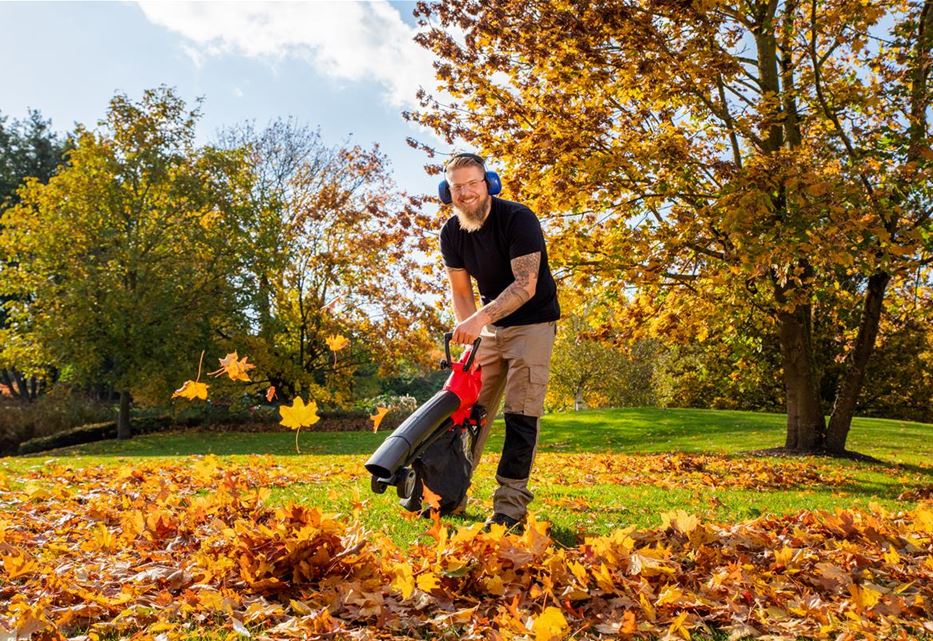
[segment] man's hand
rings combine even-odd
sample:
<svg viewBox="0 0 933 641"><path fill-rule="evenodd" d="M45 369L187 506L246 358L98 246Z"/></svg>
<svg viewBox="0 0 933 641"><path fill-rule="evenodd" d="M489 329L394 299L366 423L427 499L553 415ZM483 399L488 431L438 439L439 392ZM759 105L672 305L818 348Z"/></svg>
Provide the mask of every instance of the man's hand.
<svg viewBox="0 0 933 641"><path fill-rule="evenodd" d="M489 322L488 315L480 310L455 326L453 333L452 342L467 345L471 344L479 337L484 326Z"/></svg>

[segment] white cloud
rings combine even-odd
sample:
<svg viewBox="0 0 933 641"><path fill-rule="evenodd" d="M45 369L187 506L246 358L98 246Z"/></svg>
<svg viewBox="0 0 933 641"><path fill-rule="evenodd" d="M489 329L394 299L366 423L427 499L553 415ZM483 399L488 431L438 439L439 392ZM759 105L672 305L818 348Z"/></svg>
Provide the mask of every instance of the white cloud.
<svg viewBox="0 0 933 641"><path fill-rule="evenodd" d="M307 60L319 73L337 79L359 82L378 82L384 89L388 100L392 105L409 107L416 104L416 92L421 85L430 93L436 93L431 54L412 41L416 29L404 23L397 10L385 2L305 2L299 3L259 2L159 2L150 0L138 3L146 17L152 22L178 33L187 39L185 49L199 67L207 57L231 54L276 60L295 58Z"/></svg>

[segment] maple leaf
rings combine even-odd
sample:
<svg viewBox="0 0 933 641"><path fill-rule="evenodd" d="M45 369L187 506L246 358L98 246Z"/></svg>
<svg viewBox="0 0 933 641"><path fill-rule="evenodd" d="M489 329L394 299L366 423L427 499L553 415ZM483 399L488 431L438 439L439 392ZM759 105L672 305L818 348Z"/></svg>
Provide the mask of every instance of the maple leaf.
<svg viewBox="0 0 933 641"><path fill-rule="evenodd" d="M267 390L266 395L267 402L271 402L276 396L276 389L274 386L270 386Z"/></svg>
<svg viewBox="0 0 933 641"><path fill-rule="evenodd" d="M427 572L419 575L417 578L417 588L428 593L440 586L439 578L433 573Z"/></svg>
<svg viewBox="0 0 933 641"><path fill-rule="evenodd" d="M328 346L334 354L334 365L336 368L337 360L337 352L345 348L350 343L343 335L335 334L325 339Z"/></svg>
<svg viewBox="0 0 933 641"><path fill-rule="evenodd" d="M423 502L429 506L433 510L440 510L440 506L441 496L435 493L425 484L423 484L422 498Z"/></svg>
<svg viewBox="0 0 933 641"><path fill-rule="evenodd" d="M207 399L208 394L207 390L209 385L195 381L187 380L182 386L182 387L174 391L172 398L180 397L192 400L195 398L199 398L203 400Z"/></svg>
<svg viewBox="0 0 933 641"><path fill-rule="evenodd" d="M339 351L345 348L349 343L348 339L343 336L338 334L334 334L326 339L326 343L331 350L335 352Z"/></svg>
<svg viewBox="0 0 933 641"><path fill-rule="evenodd" d="M535 641L555 641L563 638L569 627L563 612L558 608L549 606L536 618L532 626L535 637Z"/></svg>
<svg viewBox="0 0 933 641"><path fill-rule="evenodd" d="M380 425L385 415L389 412L389 408L383 407L378 407L375 414L370 416L370 418L373 422L373 433L377 432Z"/></svg>
<svg viewBox="0 0 933 641"><path fill-rule="evenodd" d="M283 405L278 408L282 419L279 424L296 430L296 451L300 453L298 446L298 436L301 427L313 425L320 420L317 414L317 407L316 402L312 400L305 404L300 396L295 398L291 406L287 406Z"/></svg>
<svg viewBox="0 0 933 641"><path fill-rule="evenodd" d="M415 586L415 582L412 571L411 564L405 562L396 564L393 569L395 577L392 582L392 586L400 592L403 599L407 599L411 597Z"/></svg>
<svg viewBox="0 0 933 641"><path fill-rule="evenodd" d="M250 379L246 372L251 369L255 368L255 365L247 363L248 357L244 356L242 359L238 359L238 355L236 351L232 353L228 353L225 358L219 360L221 368L214 372L210 372L209 375L216 376L220 376L226 373L231 380L249 382Z"/></svg>

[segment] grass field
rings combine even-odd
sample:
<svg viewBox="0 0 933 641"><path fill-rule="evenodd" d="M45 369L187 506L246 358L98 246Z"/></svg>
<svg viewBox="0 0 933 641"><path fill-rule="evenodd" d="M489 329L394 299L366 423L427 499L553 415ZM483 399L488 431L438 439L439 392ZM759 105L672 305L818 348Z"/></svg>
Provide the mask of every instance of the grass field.
<svg viewBox="0 0 933 641"><path fill-rule="evenodd" d="M707 520L731 522L769 513L783 514L805 509L864 507L873 501L889 509L908 509L933 483L933 426L902 421L856 418L849 439L848 448L883 460L885 465L814 457L790 458L754 458L743 453L783 444L785 416L733 411L622 409L548 415L542 421L541 440L531 483L537 497L531 507L538 518L552 522L555 540L572 546L588 534L605 534L621 526L658 527L664 512L681 509ZM70 468L132 465L134 461L183 460L192 455L214 455L233 464L283 466L296 481L272 489L271 502L297 502L344 515L357 513L366 527L387 533L401 546L424 535L425 522L404 518L391 489L384 495L372 495L363 463L388 433L300 433L301 454L295 453L293 432L271 433L206 433L188 432L143 436L125 442L109 441L59 450L38 456L0 459L0 470L21 473L43 468L52 461ZM503 424L498 420L474 482L467 514L449 519L450 524L468 524L485 519L491 511L495 468L502 441Z"/></svg>
<svg viewBox="0 0 933 641"><path fill-rule="evenodd" d="M751 453L783 443L784 416L728 411L625 409L545 416L533 477L533 520L523 535L479 531L489 513L503 426L498 422L476 477L467 514L432 522L401 511L393 492L373 494L363 464L388 433L300 433L301 454L296 453L294 433L168 433L68 448L38 456L0 459L0 638L148 639L171 641L277 638L590 640L610 637L718 641L770 633L772 639L825 638L929 639L933 630L931 537L933 533L933 426L899 421L856 419L848 447L881 461L872 463L815 457L764 457Z"/></svg>

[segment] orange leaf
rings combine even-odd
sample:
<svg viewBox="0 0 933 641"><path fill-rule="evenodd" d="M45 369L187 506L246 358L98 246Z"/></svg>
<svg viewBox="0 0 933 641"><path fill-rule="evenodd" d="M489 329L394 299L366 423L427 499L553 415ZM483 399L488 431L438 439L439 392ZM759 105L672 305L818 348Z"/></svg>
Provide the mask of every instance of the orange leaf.
<svg viewBox="0 0 933 641"><path fill-rule="evenodd" d="M373 432L377 432L380 425L382 421L385 416L389 411L389 409L385 407L378 407L375 414L370 416L370 417L373 422Z"/></svg>
<svg viewBox="0 0 933 641"><path fill-rule="evenodd" d="M271 402L273 400L272 399L276 397L276 389L274 386L270 386L267 390L266 395L267 402Z"/></svg>
<svg viewBox="0 0 933 641"><path fill-rule="evenodd" d="M238 355L235 350L233 353L228 353L225 358L219 360L221 368L208 374L215 376L220 376L225 373L229 376L231 380L249 382L250 378L246 373L248 370L253 369L255 365L247 363L247 357L238 360Z"/></svg>
<svg viewBox="0 0 933 641"><path fill-rule="evenodd" d="M423 490L422 494L423 502L425 503L434 510L440 510L440 504L441 496L435 493L425 484L423 484Z"/></svg>

